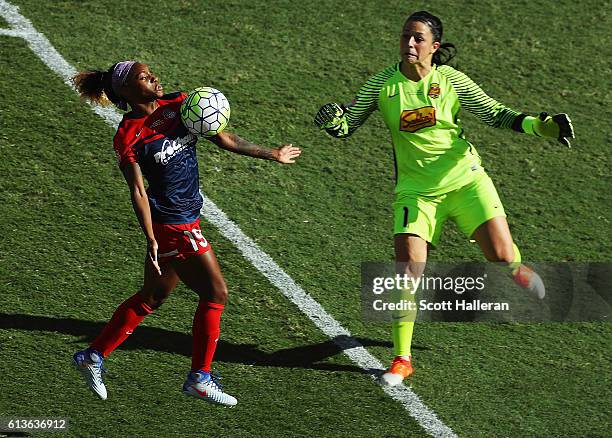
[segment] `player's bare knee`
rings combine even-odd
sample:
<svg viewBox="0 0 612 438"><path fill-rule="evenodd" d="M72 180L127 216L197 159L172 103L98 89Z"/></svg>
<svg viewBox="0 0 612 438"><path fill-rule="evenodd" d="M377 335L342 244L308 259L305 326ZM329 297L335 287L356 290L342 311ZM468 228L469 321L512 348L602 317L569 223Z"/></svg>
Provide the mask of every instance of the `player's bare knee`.
<svg viewBox="0 0 612 438"><path fill-rule="evenodd" d="M228 297L229 292L224 281L222 284L215 285L215 286L211 292L211 300L216 303L222 304L226 304Z"/></svg>
<svg viewBox="0 0 612 438"><path fill-rule="evenodd" d="M401 262L396 262L396 267L397 273L402 274L408 275L408 276L416 278L420 277L423 273L425 268L426 262L417 262L410 258L409 261Z"/></svg>
<svg viewBox="0 0 612 438"><path fill-rule="evenodd" d="M155 296L151 298L149 305L152 309L156 309L160 307L165 302L167 297L155 297Z"/></svg>
<svg viewBox="0 0 612 438"><path fill-rule="evenodd" d="M425 262L411 262L409 263L410 271L411 275L415 278L421 277L423 275L425 268Z"/></svg>
<svg viewBox="0 0 612 438"><path fill-rule="evenodd" d="M140 294L143 300L147 305L153 309L159 308L166 300L170 294L171 291L163 289L146 289L144 288L140 290Z"/></svg>

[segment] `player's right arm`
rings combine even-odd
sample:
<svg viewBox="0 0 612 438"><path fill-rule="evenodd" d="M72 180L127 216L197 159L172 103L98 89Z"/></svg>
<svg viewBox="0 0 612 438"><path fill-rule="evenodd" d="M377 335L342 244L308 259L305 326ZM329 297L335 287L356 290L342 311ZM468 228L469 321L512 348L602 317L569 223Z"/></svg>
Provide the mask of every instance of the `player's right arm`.
<svg viewBox="0 0 612 438"><path fill-rule="evenodd" d="M158 263L158 245L154 235L152 221L151 212L142 174L139 164L136 162L127 162L121 169L130 191L132 204L134 211L147 240L148 252L152 262L157 271L161 276L161 270Z"/></svg>
<svg viewBox="0 0 612 438"><path fill-rule="evenodd" d="M317 113L314 119L315 124L321 129L323 129L329 134L338 138L343 138L348 137L359 128L378 107L378 100L380 91L389 78L398 70L398 63L378 73L370 78L360 89L356 97L350 104L344 105L332 102L322 106Z"/></svg>

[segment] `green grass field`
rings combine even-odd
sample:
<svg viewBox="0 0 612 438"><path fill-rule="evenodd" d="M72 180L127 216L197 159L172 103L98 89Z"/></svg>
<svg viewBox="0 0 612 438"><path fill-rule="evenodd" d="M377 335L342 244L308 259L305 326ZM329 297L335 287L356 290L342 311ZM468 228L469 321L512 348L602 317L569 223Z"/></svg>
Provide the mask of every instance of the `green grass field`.
<svg viewBox="0 0 612 438"><path fill-rule="evenodd" d="M467 113L462 115L468 138L475 144L502 197L513 234L526 261L612 261L609 132L609 11L598 2L470 1L402 4L396 2L182 1L123 2L18 0L13 2L74 68L106 68L118 60L135 58L150 64L168 91L207 85L223 90L233 105L229 129L250 140L272 147L288 141L304 149L298 165L283 166L230 154L203 140L198 144L202 190L301 286L385 365L393 356L388 325L363 321L359 303L360 262L392 260L392 219L393 161L390 140L379 114L345 142L326 137L313 126L312 117L320 105L330 100L349 101L366 78L397 59L398 33L408 13L425 8L443 18L446 39L459 46L458 65L491 95L514 109L530 112L568 112L578 135L572 150L551 141L489 128ZM197 296L182 286L107 360L109 400L97 401L70 367L71 354L96 336L118 304L140 287L145 245L112 150L113 130L48 69L21 38L0 34L0 220L0 417L69 417L69 436L401 437L426 435L420 425L253 267L215 227L205 226L205 234L213 243L230 289L216 362L228 391L240 399L236 409L222 409L181 395L181 385L190 364L190 330ZM612 329L608 323L488 324L429 323L417 325L413 346L417 371L412 390L460 437L609 437ZM483 260L479 250L449 224L433 261Z"/></svg>

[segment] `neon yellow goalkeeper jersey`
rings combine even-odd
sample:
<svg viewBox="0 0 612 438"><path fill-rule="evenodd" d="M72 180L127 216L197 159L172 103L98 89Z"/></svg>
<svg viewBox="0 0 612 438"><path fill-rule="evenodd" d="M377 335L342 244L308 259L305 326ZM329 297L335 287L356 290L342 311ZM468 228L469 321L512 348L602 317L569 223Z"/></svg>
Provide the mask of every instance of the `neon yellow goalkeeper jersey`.
<svg viewBox="0 0 612 438"><path fill-rule="evenodd" d="M483 172L478 153L472 144L466 140L458 115L462 107L466 109L491 126L513 128L520 125L523 115L506 107L488 96L469 77L449 66L433 66L429 74L417 82L411 81L402 74L397 63L374 75L363 85L353 103L349 105L342 118L340 128L327 130L332 136L347 137L363 124L372 112L379 108L392 136L396 171L396 194L414 193L429 196L441 195L470 183L477 174Z"/></svg>

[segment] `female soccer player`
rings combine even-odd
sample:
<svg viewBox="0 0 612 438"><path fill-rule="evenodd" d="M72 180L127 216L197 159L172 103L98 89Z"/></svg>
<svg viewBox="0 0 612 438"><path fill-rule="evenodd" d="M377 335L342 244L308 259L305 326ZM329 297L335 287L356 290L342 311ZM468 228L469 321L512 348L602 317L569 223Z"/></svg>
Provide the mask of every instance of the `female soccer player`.
<svg viewBox="0 0 612 438"><path fill-rule="evenodd" d="M410 14L403 27L399 43L401 60L370 78L362 87L351 104L344 106L334 103L325 104L315 116L315 123L334 137L343 138L349 136L362 125L373 111L379 108L392 136L396 169L396 182L394 208L394 241L396 262L406 265L405 273L418 277L422 274L427 257L428 245L437 245L443 223L451 218L465 234L477 241L488 261L505 262L512 277L520 286L528 289L540 298L544 296L544 286L539 276L521 263L520 253L511 236L503 208L493 183L482 167L480 157L472 144L466 140L457 114L463 107L489 125L556 139L567 146L574 135L569 117L565 113L550 117L543 113L538 117L531 117L508 108L486 95L468 76L445 64L455 55L454 45L442 42L443 27L439 18L425 11ZM382 379L385 384L396 385L413 373L410 349L414 322L402 320L402 313L393 314L392 329L395 358Z"/></svg>
<svg viewBox="0 0 612 438"><path fill-rule="evenodd" d="M183 386L183 393L224 405L235 405L237 400L222 390L215 376L211 376L210 370L220 331L220 320L228 295L226 284L213 250L201 231L199 218L203 200L199 190L198 165L195 148L197 137L188 132L180 121L179 108L186 95L179 92L164 95L162 86L146 64L133 61L124 61L115 64L106 71L86 71L78 73L73 79L81 96L95 103L106 104L111 102L122 110L132 109L124 115L114 138L114 147L120 167L130 190L133 207L147 242L143 284L140 290L120 305L100 334L87 349L75 353L73 359L90 389L102 399L107 399L107 392L102 378L102 361L127 338L145 317L161 306L180 280L200 297L192 325L193 345L191 369ZM239 154L276 161L286 164L292 163L301 153L300 149L288 144L275 149L267 149L247 141L235 134L225 131L208 139L219 147ZM144 177L149 184L145 190Z"/></svg>

